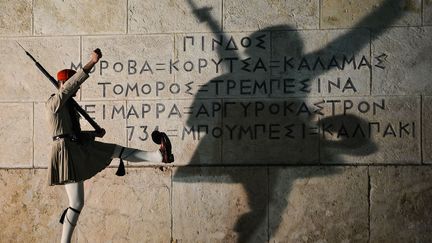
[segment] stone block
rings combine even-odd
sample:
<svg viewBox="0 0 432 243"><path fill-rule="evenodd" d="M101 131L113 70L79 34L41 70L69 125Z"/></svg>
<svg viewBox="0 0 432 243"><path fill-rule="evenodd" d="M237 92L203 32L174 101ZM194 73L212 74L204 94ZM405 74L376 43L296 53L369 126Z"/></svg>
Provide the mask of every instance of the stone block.
<svg viewBox="0 0 432 243"><path fill-rule="evenodd" d="M320 119L320 126L322 134L320 142L320 152L321 162L326 163L373 163L382 164L386 163L399 164L410 163L421 163L420 148L420 100L418 97L398 96L378 96L376 97L354 97L341 99L337 98L333 99L325 99L323 112L326 116Z"/></svg>
<svg viewBox="0 0 432 243"><path fill-rule="evenodd" d="M318 163L319 159L319 128L315 125L318 117L313 114L306 111L304 107L313 107L314 100L292 99L282 99L224 100L223 133L222 156L224 164L307 164Z"/></svg>
<svg viewBox="0 0 432 243"><path fill-rule="evenodd" d="M3 0L2 2L1 0L2 14L0 17L0 35L4 36L11 35L32 35L32 0L9 1Z"/></svg>
<svg viewBox="0 0 432 243"><path fill-rule="evenodd" d="M372 54L375 58L381 56L382 63L373 66L372 94L387 94L391 95L404 94L432 94L432 85L430 82L430 71L432 68L432 58L429 54L432 50L430 43L432 36L432 27L415 28L395 28L389 29L383 34L379 36L375 36L372 45Z"/></svg>
<svg viewBox="0 0 432 243"><path fill-rule="evenodd" d="M207 31L208 27L205 23L201 23L193 14L193 8L185 1L170 1L166 0L160 1L146 1L132 0L128 2L128 29L129 33L169 33ZM221 16L222 0L200 0L198 1L194 1L198 8L211 8L210 13L217 25L220 26ZM220 27L217 31L221 31Z"/></svg>
<svg viewBox="0 0 432 243"><path fill-rule="evenodd" d="M431 121L432 117L432 108L430 105L432 102L432 97L430 96L425 96L427 97L423 97L422 112L422 126L423 124L422 131L422 140L423 138L422 144L423 162L428 163L432 163L432 124L428 121Z"/></svg>
<svg viewBox="0 0 432 243"><path fill-rule="evenodd" d="M80 218L75 234L75 242L101 242L109 241L122 242L138 242L144 239L154 242L168 242L170 238L171 224L170 208L171 172L167 171L163 172L155 169L127 169L128 175L122 178L116 177L114 169L108 169L85 183L85 206ZM34 170L20 169L18 170L0 170L0 190L2 194L0 200L2 207L0 216L1 238L16 242L60 242L61 226L58 222L61 213L68 201L63 187L47 187L46 170Z"/></svg>
<svg viewBox="0 0 432 243"><path fill-rule="evenodd" d="M213 113L211 109L222 101L218 100L195 100L193 104L191 100L177 100L155 101L144 100L142 101L128 101L126 112L128 146L149 151L157 150L160 147L154 143L151 138L151 133L155 130L163 131L168 135L171 141L175 158L175 165L198 164L220 164L221 158L221 141L220 137L215 138L210 135L214 128L221 127L221 111L216 111ZM162 165L159 163L144 163L147 165Z"/></svg>
<svg viewBox="0 0 432 243"><path fill-rule="evenodd" d="M421 0L368 0L364 1L336 0L322 0L321 11L321 28L338 28L363 27L380 28L390 26L410 26L421 25L421 13L422 5Z"/></svg>
<svg viewBox="0 0 432 243"><path fill-rule="evenodd" d="M121 110L123 106L126 107L126 101L87 101L85 102L80 102L80 104L87 112L90 116L98 125L106 130L105 137L96 139L102 142L113 143L125 146L127 144L126 139L126 118L122 112L117 112L117 110ZM81 121L81 129L84 131L94 131L95 129L83 118L79 121Z"/></svg>
<svg viewBox="0 0 432 243"><path fill-rule="evenodd" d="M115 1L116 0L102 1L94 1L90 2L83 0L79 0L71 2L43 0L36 0L33 5L34 19L34 33L37 35L57 35L102 34L111 34L126 33L127 0Z"/></svg>
<svg viewBox="0 0 432 243"><path fill-rule="evenodd" d="M423 5L423 24L426 25L432 25L432 1L430 0L424 0Z"/></svg>
<svg viewBox="0 0 432 243"><path fill-rule="evenodd" d="M35 103L34 106L34 142L33 146L34 154L34 166L38 168L47 168L49 164L50 160L50 156L52 140L52 135L50 131L47 115L47 112L45 108L45 103Z"/></svg>
<svg viewBox="0 0 432 243"><path fill-rule="evenodd" d="M128 36L102 37L83 37L83 54L82 58L84 65L88 61L90 53L98 47L102 50L103 57L92 71L90 79L83 84L82 99L89 100L114 99L125 100L170 98L177 91L176 87L172 87L174 80L174 75L170 73L170 62L173 58L174 52L174 37L167 35L159 35L145 36L132 35ZM78 66L78 63L74 63L73 66Z"/></svg>
<svg viewBox="0 0 432 243"><path fill-rule="evenodd" d="M180 167L174 172L173 181L173 203L172 207L173 217L173 240L179 242L266 242L268 222L267 215L267 167L261 167L190 167Z"/></svg>
<svg viewBox="0 0 432 243"><path fill-rule="evenodd" d="M2 139L2 146L0 146L0 167L32 167L33 165L33 110L33 103L0 103L0 132Z"/></svg>
<svg viewBox="0 0 432 243"><path fill-rule="evenodd" d="M63 187L58 186L52 187L47 186L47 171L43 169L11 169L7 170L3 169L0 172L0 190L2 194L0 198L0 203L2 206L0 210L0 237L3 242L60 242L62 226L58 221L64 208L67 206L67 197Z"/></svg>
<svg viewBox="0 0 432 243"><path fill-rule="evenodd" d="M345 96L370 95L370 65L371 61L370 54L369 35L369 30L312 30L310 31L277 31L272 33L272 53L271 60L274 64L275 68L271 69L272 75L272 79L277 81L279 87L273 91L272 96L277 97L288 97L311 96L323 97L332 96Z"/></svg>
<svg viewBox="0 0 432 243"><path fill-rule="evenodd" d="M179 62L179 71L175 72L176 82L182 85L182 87L191 87L186 92L182 92L182 97L189 98L193 95L196 98L214 98L249 97L253 98L258 97L267 97L270 92L264 92L263 89L255 89L254 83L268 82L270 75L269 69L270 53L270 32L243 32L241 33L221 33L207 34L203 33L193 34L179 34L175 36L176 50L176 58Z"/></svg>
<svg viewBox="0 0 432 243"><path fill-rule="evenodd" d="M85 185L85 207L81 214L76 232L78 238L78 242L170 242L171 234L171 205L170 201L171 189L171 170L161 171L155 168L135 169L127 168L127 176L121 177L115 176L115 169L106 169L92 179L87 181Z"/></svg>
<svg viewBox="0 0 432 243"><path fill-rule="evenodd" d="M0 100L5 101L45 101L49 98L50 94L55 92L55 88L43 74L39 70L34 63L19 46L16 42L17 40L35 58L55 79L57 71L65 68L69 68L71 61L79 62L80 45L80 41L79 37L51 37L49 38L8 38L0 39L0 65L2 68L0 71L0 81L2 84L0 88Z"/></svg>
<svg viewBox="0 0 432 243"><path fill-rule="evenodd" d="M428 242L432 237L432 204L430 203L432 199L432 184L430 180L432 173L432 168L429 166L401 166L397 167L391 166L386 167L370 167L370 181L371 185L370 198L370 242Z"/></svg>
<svg viewBox="0 0 432 243"><path fill-rule="evenodd" d="M315 29L319 28L319 1L315 0L307 1L298 1L294 0L282 1L275 1L267 0L263 1L259 0L241 0L237 1L228 1L224 2L224 14L223 18L225 31L234 31L255 30L267 28L273 26L277 28L289 29Z"/></svg>
<svg viewBox="0 0 432 243"><path fill-rule="evenodd" d="M368 242L368 179L366 167L329 167L292 167L288 168L276 167L271 167L269 175L269 228L270 242Z"/></svg>

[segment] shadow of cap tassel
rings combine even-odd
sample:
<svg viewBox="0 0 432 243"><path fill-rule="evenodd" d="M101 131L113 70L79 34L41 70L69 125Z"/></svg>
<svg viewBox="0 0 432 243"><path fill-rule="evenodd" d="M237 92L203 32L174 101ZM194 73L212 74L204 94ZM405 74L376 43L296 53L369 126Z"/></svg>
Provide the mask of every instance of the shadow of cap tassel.
<svg viewBox="0 0 432 243"><path fill-rule="evenodd" d="M116 173L117 176L124 176L125 174L125 168L123 160L121 157L124 150L124 147L122 147L119 157L120 157L120 161L118 169Z"/></svg>

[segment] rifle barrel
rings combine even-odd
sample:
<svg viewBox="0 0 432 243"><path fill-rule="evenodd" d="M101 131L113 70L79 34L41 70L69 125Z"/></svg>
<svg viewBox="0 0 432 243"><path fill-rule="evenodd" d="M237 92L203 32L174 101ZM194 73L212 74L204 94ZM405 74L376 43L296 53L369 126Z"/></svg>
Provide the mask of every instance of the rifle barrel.
<svg viewBox="0 0 432 243"><path fill-rule="evenodd" d="M35 62L35 63L38 68L49 80L57 89L59 88L57 80L56 80L41 66L39 62Z"/></svg>

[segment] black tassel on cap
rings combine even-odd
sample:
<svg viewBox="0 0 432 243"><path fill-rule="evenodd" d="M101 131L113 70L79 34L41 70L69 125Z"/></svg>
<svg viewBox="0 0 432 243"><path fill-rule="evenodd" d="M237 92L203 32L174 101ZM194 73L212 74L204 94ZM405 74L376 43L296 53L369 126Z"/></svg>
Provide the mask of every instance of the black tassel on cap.
<svg viewBox="0 0 432 243"><path fill-rule="evenodd" d="M120 161L118 169L116 173L117 176L124 176L125 174L125 168L123 160L121 157L124 150L124 148L123 146L120 152L120 156L119 154Z"/></svg>

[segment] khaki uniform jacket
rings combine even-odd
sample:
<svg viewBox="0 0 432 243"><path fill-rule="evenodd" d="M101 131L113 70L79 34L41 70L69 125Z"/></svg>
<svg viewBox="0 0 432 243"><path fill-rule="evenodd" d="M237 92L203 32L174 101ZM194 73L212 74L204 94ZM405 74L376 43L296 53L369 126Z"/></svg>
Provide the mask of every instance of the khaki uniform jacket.
<svg viewBox="0 0 432 243"><path fill-rule="evenodd" d="M48 185L59 185L67 183L83 181L90 178L108 166L112 159L111 157L114 151L116 145L95 141L93 136L85 136L82 132L79 141L72 141L68 138L61 139L53 141L51 152L51 159L48 168ZM73 125L67 104L68 99L75 95L81 84L90 76L81 69L69 79L57 93L52 95L46 102L46 107L49 125L52 137L64 134L73 134Z"/></svg>

